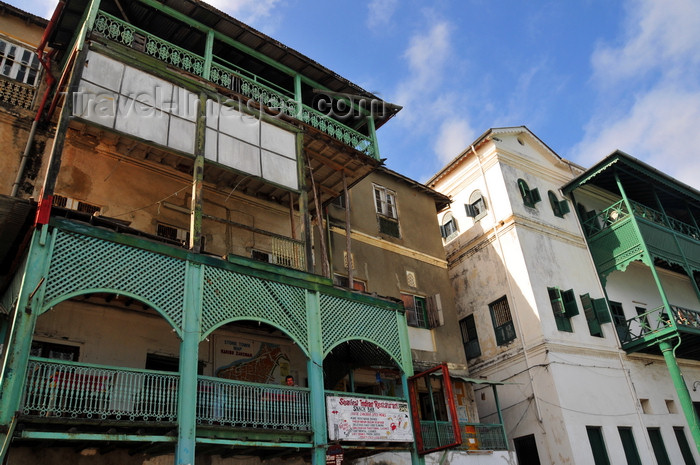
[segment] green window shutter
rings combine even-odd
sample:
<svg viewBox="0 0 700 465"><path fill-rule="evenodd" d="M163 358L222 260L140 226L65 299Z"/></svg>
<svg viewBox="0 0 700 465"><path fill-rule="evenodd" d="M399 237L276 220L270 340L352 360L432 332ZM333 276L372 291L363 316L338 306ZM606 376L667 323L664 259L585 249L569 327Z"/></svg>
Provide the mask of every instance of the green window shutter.
<svg viewBox="0 0 700 465"><path fill-rule="evenodd" d="M576 301L573 289L571 289L561 293L562 298L564 306L566 316L569 318L575 316L579 314L579 310Z"/></svg>
<svg viewBox="0 0 700 465"><path fill-rule="evenodd" d="M609 323L612 321L611 318L610 313L608 310L606 302L604 298L594 299L592 301L593 305L599 324Z"/></svg>
<svg viewBox="0 0 700 465"><path fill-rule="evenodd" d="M564 215L570 212L570 208L568 203L567 200L563 200L559 202L559 209L562 215Z"/></svg>
<svg viewBox="0 0 700 465"><path fill-rule="evenodd" d="M541 197L537 188L530 190L530 193L531 201L533 205L540 201L541 201Z"/></svg>
<svg viewBox="0 0 700 465"><path fill-rule="evenodd" d="M552 306L553 312L555 317L564 316L565 310L560 291L558 288L548 288L548 295Z"/></svg>

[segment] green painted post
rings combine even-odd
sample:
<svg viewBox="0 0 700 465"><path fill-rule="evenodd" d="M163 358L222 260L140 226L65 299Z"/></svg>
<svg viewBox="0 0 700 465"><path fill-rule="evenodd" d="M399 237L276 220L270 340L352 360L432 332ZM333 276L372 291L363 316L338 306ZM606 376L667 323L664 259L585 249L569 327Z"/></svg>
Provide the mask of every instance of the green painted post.
<svg viewBox="0 0 700 465"><path fill-rule="evenodd" d="M44 279L46 275L52 246L40 244L40 230L35 230L32 239L30 249L11 328L2 373L0 377L0 425L5 426L9 425L19 406L25 380L28 360L36 320L41 309Z"/></svg>
<svg viewBox="0 0 700 465"><path fill-rule="evenodd" d="M380 155L377 137L375 123L372 115L367 117L368 127L368 132L370 137L372 141L373 149L373 156L376 160L380 160Z"/></svg>
<svg viewBox="0 0 700 465"><path fill-rule="evenodd" d="M206 40L204 55L204 68L202 76L204 79L209 80L210 78L211 67L213 60L213 52L214 34L213 30L208 30Z"/></svg>
<svg viewBox="0 0 700 465"><path fill-rule="evenodd" d="M700 452L700 424L695 409L682 373L676 359L675 351L667 339L658 343L663 355L674 385L691 433L696 445L696 449Z"/></svg>
<svg viewBox="0 0 700 465"><path fill-rule="evenodd" d="M301 77L298 73L294 75L294 92L295 100L297 104L297 113L296 118L301 120L303 112L302 92L301 81Z"/></svg>
<svg viewBox="0 0 700 465"><path fill-rule="evenodd" d="M492 383L492 388L498 417L502 433L503 441L504 439L504 444L507 448L507 434L503 418L499 400L497 392L497 385Z"/></svg>
<svg viewBox="0 0 700 465"><path fill-rule="evenodd" d="M193 176L190 227L190 234L189 247L193 252L197 253L201 252L202 240L203 193L203 181L204 159L206 124L206 93L200 93L197 114L197 119L195 141L195 159L193 169Z"/></svg>
<svg viewBox="0 0 700 465"><path fill-rule="evenodd" d="M327 434L327 427L323 370L323 353L320 298L319 293L316 291L306 290L306 314L309 331L309 346L310 358L307 363L307 368L310 392L310 415L313 432L313 440L312 465L324 465L326 460Z"/></svg>
<svg viewBox="0 0 700 465"><path fill-rule="evenodd" d="M203 287L203 265L187 261L183 318L183 337L180 347L180 374L178 398L178 439L175 457L175 465L189 465L194 464L195 456L196 428L196 416L198 351L201 332L202 291Z"/></svg>

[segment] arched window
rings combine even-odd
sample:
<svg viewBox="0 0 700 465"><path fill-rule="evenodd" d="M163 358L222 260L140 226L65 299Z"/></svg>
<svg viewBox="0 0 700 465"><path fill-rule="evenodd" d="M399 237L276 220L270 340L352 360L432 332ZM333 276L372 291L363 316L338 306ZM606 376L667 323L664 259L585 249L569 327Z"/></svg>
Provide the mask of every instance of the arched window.
<svg viewBox="0 0 700 465"><path fill-rule="evenodd" d="M470 196L469 203L465 205L466 212L468 216L473 218L475 222L481 219L486 215L487 207L484 198L479 190L475 190Z"/></svg>
<svg viewBox="0 0 700 465"><path fill-rule="evenodd" d="M517 179L518 187L523 200L525 206L529 207L534 208L536 203L540 201L541 199L538 189L530 189L527 183L522 179Z"/></svg>
<svg viewBox="0 0 700 465"><path fill-rule="evenodd" d="M549 200L553 211L556 216L561 218L565 217L563 216L570 211L568 203L565 199L560 201L554 192L550 190L548 193Z"/></svg>
<svg viewBox="0 0 700 465"><path fill-rule="evenodd" d="M451 212L447 212L443 217L442 222L440 226L440 231L443 238L447 239L451 239L457 235L458 231L457 223Z"/></svg>

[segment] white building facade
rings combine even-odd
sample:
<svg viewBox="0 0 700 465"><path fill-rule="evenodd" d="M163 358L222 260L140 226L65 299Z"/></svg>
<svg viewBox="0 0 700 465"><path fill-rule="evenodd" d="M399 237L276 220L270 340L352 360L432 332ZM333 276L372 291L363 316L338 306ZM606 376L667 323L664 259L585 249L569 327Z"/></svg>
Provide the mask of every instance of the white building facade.
<svg viewBox="0 0 700 465"><path fill-rule="evenodd" d="M694 379L700 379L700 367L691 356L674 358L685 377L685 390L675 387L667 363L654 343L659 341L638 329L633 338L627 328L639 328L635 306L657 312L646 315L648 320L659 315L662 301L651 271L634 255L625 255L625 262L601 275L601 257L616 246L601 241L598 256L591 253L577 209L592 218L621 197L581 183L567 186L586 207L576 207L561 191L562 186L591 172L561 158L525 127L489 129L426 184L452 198L451 208L439 214L453 286L456 292L458 317L471 376L508 383L498 389L507 435L521 464L598 464L697 463L698 453L686 412L689 398L700 400L693 390ZM696 289L679 267L660 267L657 274L673 303L694 318L693 308L700 308ZM488 390L477 390L475 396L482 422L495 412L495 403ZM679 334L663 329L667 341ZM647 344L640 350L640 338ZM696 329L687 324L686 332Z"/></svg>

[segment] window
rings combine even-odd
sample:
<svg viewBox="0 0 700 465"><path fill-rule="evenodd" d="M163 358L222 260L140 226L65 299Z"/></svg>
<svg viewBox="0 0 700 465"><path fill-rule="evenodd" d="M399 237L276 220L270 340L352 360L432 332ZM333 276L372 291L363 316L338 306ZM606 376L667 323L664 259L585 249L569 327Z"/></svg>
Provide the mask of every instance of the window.
<svg viewBox="0 0 700 465"><path fill-rule="evenodd" d="M451 212L447 212L443 217L442 223L440 227L441 236L447 240L450 240L455 237L458 233L458 229L456 220L453 216Z"/></svg>
<svg viewBox="0 0 700 465"><path fill-rule="evenodd" d="M161 223L157 223L156 236L164 238L176 242L183 246L187 246L189 243L189 230Z"/></svg>
<svg viewBox="0 0 700 465"><path fill-rule="evenodd" d="M37 78L39 70L39 61L37 55L32 51L0 39L0 74L14 80L33 86L37 84Z"/></svg>
<svg viewBox="0 0 700 465"><path fill-rule="evenodd" d="M637 448L632 429L631 427L618 427L618 430L623 447L627 463L627 465L642 465L641 459L640 459Z"/></svg>
<svg viewBox="0 0 700 465"><path fill-rule="evenodd" d="M30 353L31 356L67 361L78 361L80 348L77 346L41 341L32 341Z"/></svg>
<svg viewBox="0 0 700 465"><path fill-rule="evenodd" d="M375 206L378 219L379 232L394 237L399 238L400 234L395 194L394 192L381 186L374 185Z"/></svg>
<svg viewBox="0 0 700 465"><path fill-rule="evenodd" d="M685 465L696 465L690 446L684 431L684 427L674 427L674 432L682 455Z"/></svg>
<svg viewBox="0 0 700 465"><path fill-rule="evenodd" d="M59 195L54 195L53 197L52 206L70 209L85 213L92 215L99 214L101 207L89 203L66 197Z"/></svg>
<svg viewBox="0 0 700 465"><path fill-rule="evenodd" d="M647 428L648 433L655 457L658 465L671 465L671 463L666 450L661 433L660 428Z"/></svg>
<svg viewBox="0 0 700 465"><path fill-rule="evenodd" d="M379 214L389 218L398 219L396 206L395 193L392 191L383 187L375 185L374 188L375 202L376 212Z"/></svg>
<svg viewBox="0 0 700 465"><path fill-rule="evenodd" d="M467 216L472 217L475 222L478 221L486 215L487 209L485 201L479 190L476 190L471 194L469 199L469 203L465 205L465 208Z"/></svg>
<svg viewBox="0 0 700 465"><path fill-rule="evenodd" d="M409 326L428 329L428 321L426 309L426 298L408 294L402 294L401 295L406 311L407 322Z"/></svg>
<svg viewBox="0 0 700 465"><path fill-rule="evenodd" d="M251 254L251 258L257 261L265 262L282 266L287 267L294 268L294 264L292 258L288 256L278 255L275 254L257 250L252 250Z"/></svg>
<svg viewBox="0 0 700 465"><path fill-rule="evenodd" d="M504 345L510 342L516 338L516 335L508 303L506 296L503 297L489 304L490 311L496 337L497 345Z"/></svg>
<svg viewBox="0 0 700 465"><path fill-rule="evenodd" d="M602 428L599 426L586 426L587 432L593 455L595 465L610 465L610 463L605 444L602 432Z"/></svg>
<svg viewBox="0 0 700 465"><path fill-rule="evenodd" d="M553 311L557 327L559 331L573 332L572 328L570 318L579 314L578 308L576 304L575 297L573 290L561 291L558 287L548 288L548 294Z"/></svg>
<svg viewBox="0 0 700 465"><path fill-rule="evenodd" d="M342 287L349 288L349 278L346 276L334 274L334 284ZM366 286L365 282L361 281L362 280L353 279L353 289L361 291L366 291Z"/></svg>
<svg viewBox="0 0 700 465"><path fill-rule="evenodd" d="M548 194L550 204L554 213L558 217L563 218L565 214L570 212L569 206L567 200L559 200L556 195L553 191L549 191Z"/></svg>
<svg viewBox="0 0 700 465"><path fill-rule="evenodd" d="M531 190L523 179L517 179L518 187L523 200L524 205L528 207L534 208L536 203L540 201L541 199L539 192L537 188Z"/></svg>
<svg viewBox="0 0 700 465"><path fill-rule="evenodd" d="M627 322L621 302L610 301L609 303L612 316L613 320L618 336L620 340L623 344L629 341L631 337L630 333L627 326Z"/></svg>
<svg viewBox="0 0 700 465"><path fill-rule="evenodd" d="M467 360L478 357L481 354L475 322L474 315L472 314L459 321L462 338L464 348Z"/></svg>
<svg viewBox="0 0 700 465"><path fill-rule="evenodd" d="M335 198L331 201L331 205L335 206L335 207L343 209L346 208L346 199L344 194L342 194Z"/></svg>
<svg viewBox="0 0 700 465"><path fill-rule="evenodd" d="M588 293L580 296L581 301L589 328L589 331L592 336L603 337L601 324L608 323L612 321L604 298L596 299L591 299Z"/></svg>
<svg viewBox="0 0 700 465"><path fill-rule="evenodd" d="M407 322L409 326L426 329L432 329L444 325L444 319L442 310L440 294L424 297L406 293L401 293L401 297L406 311Z"/></svg>

